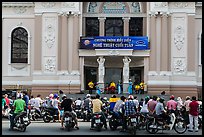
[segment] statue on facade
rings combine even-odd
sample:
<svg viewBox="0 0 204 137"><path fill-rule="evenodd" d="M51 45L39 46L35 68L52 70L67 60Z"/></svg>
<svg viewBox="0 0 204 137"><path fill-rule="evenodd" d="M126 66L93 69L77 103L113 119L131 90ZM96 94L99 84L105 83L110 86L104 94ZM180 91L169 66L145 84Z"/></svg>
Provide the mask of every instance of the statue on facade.
<svg viewBox="0 0 204 137"><path fill-rule="evenodd" d="M128 82L129 76L129 64L131 61L132 60L128 57L124 57L123 61L124 65L123 70L124 81L127 82Z"/></svg>
<svg viewBox="0 0 204 137"><path fill-rule="evenodd" d="M99 69L98 67L99 71L99 82L102 82L103 84L103 78L105 74L105 67L104 69L105 58L101 57L100 56L97 60L97 61L99 64Z"/></svg>

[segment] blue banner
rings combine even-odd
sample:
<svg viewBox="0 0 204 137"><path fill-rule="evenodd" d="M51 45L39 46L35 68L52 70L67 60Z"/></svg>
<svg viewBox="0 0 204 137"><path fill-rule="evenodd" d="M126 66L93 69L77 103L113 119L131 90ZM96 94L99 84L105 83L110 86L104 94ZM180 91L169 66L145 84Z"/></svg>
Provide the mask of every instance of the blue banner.
<svg viewBox="0 0 204 137"><path fill-rule="evenodd" d="M80 43L81 45L81 49L125 49L142 50L147 50L149 49L148 42L148 37L144 37L128 36L97 36L95 37L81 37Z"/></svg>

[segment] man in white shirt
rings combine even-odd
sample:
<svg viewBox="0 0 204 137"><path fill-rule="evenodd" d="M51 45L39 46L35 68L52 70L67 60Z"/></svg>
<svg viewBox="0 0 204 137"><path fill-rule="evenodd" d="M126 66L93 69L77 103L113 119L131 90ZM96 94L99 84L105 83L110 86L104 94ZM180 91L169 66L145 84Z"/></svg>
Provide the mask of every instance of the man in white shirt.
<svg viewBox="0 0 204 137"><path fill-rule="evenodd" d="M41 110L40 109L42 102L41 95L39 93L35 99L34 106L38 112L39 115L41 115Z"/></svg>

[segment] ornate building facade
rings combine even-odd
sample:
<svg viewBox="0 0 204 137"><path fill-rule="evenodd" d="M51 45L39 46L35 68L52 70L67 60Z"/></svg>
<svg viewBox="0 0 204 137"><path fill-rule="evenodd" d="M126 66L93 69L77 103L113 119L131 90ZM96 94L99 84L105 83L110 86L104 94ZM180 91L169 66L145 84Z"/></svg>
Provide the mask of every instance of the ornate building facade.
<svg viewBox="0 0 204 137"><path fill-rule="evenodd" d="M98 83L102 90L111 80L117 83L120 79L123 84L124 92L126 92L128 84L128 80L139 81L143 80L147 85L147 90L149 94L159 94L165 90L167 94L173 94L178 96L195 95L200 98L202 94L202 62L201 58L202 18L202 2L2 2L2 89L13 90L20 88L31 90L34 95L38 94L47 95L51 92L56 92L61 89L66 93L76 93L87 89L87 83L91 80ZM113 48L91 49L83 49L81 46L81 38L95 37L102 36L110 37L115 36L123 38L127 36L140 37L148 37L148 49L141 50Z"/></svg>

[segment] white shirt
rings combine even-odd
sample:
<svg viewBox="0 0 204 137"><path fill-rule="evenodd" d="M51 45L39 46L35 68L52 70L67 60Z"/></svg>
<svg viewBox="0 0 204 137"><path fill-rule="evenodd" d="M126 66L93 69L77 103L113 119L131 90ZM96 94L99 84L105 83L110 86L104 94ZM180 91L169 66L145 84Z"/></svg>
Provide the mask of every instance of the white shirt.
<svg viewBox="0 0 204 137"><path fill-rule="evenodd" d="M34 107L40 108L39 107L41 106L42 100L40 97L36 97L35 100Z"/></svg>
<svg viewBox="0 0 204 137"><path fill-rule="evenodd" d="M140 111L140 112L147 113L149 112L147 106L147 102L145 105L145 101L143 101L143 105Z"/></svg>
<svg viewBox="0 0 204 137"><path fill-rule="evenodd" d="M52 103L53 107L58 109L58 106L59 100L55 99L53 99Z"/></svg>
<svg viewBox="0 0 204 137"><path fill-rule="evenodd" d="M31 106L34 106L35 102L35 98L31 98L29 103L30 103Z"/></svg>
<svg viewBox="0 0 204 137"><path fill-rule="evenodd" d="M137 109L139 105L139 101L137 99L133 99L133 101L136 105L136 107Z"/></svg>
<svg viewBox="0 0 204 137"><path fill-rule="evenodd" d="M75 103L77 107L78 105L81 106L82 101L80 100L76 100Z"/></svg>

